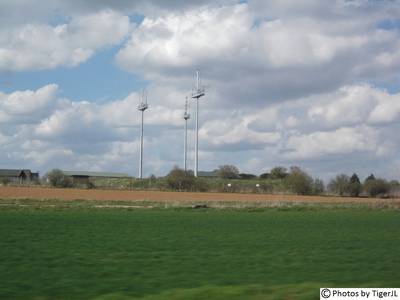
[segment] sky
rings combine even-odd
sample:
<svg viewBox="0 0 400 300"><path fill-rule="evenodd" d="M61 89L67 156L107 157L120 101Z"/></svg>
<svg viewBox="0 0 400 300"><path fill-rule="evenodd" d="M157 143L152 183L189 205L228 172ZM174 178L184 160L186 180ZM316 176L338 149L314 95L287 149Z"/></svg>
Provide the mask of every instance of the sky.
<svg viewBox="0 0 400 300"><path fill-rule="evenodd" d="M83 0L0 0L0 168L27 168L43 174L51 169L124 172L137 177L139 163L140 113L137 109L141 89L147 88L149 108L145 113L144 175L163 176L175 166L183 166L184 104L195 84L195 71L199 69L207 94L200 99L199 124L199 170L212 170L223 164L235 164L241 172L259 174L267 172L275 166L299 166L314 176L327 180L342 172L349 175L355 172L363 179L371 173L389 179L400 179L400 0L268 0L235 1L231 0L166 1L156 0L87 1ZM188 168L194 167L194 118L189 119Z"/></svg>

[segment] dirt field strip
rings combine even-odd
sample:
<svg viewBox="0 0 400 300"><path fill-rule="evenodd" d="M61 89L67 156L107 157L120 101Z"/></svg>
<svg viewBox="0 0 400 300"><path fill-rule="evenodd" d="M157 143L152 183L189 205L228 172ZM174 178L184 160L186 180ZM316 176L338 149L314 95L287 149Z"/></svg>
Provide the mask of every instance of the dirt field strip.
<svg viewBox="0 0 400 300"><path fill-rule="evenodd" d="M91 200L110 201L112 200L119 201L180 202L281 202L314 203L324 203L341 204L345 203L358 204L389 204L393 206L400 206L400 199L385 199L363 198L339 197L309 196L285 195L249 194L229 193L201 193L179 192L144 191L100 190L72 189L63 189L36 187L0 187L0 199L27 199L48 200L52 199L65 200Z"/></svg>

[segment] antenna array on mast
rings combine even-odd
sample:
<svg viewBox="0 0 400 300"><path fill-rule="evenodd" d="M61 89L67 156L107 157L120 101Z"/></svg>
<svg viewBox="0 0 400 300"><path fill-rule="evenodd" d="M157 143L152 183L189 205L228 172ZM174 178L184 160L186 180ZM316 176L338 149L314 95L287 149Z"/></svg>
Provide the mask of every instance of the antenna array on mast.
<svg viewBox="0 0 400 300"><path fill-rule="evenodd" d="M139 111L144 111L148 108L147 97L147 92L144 88L143 90L140 98L140 102L137 108L138 108Z"/></svg>
<svg viewBox="0 0 400 300"><path fill-rule="evenodd" d="M199 119L199 99L205 95L205 88L201 84L200 73L197 69L196 74L196 87L192 89L192 93L191 98L195 100L196 104L195 127L196 134L195 145L195 163L194 174L196 178L198 175L198 141ZM140 96L140 101L137 108L141 113L141 124L140 147L139 177L141 180L143 177L143 161L144 151L143 147L144 131L144 111L148 109L147 92L144 88ZM183 118L185 121L184 151L184 170L187 171L187 121L191 118L190 109L190 104L186 96L184 115L183 113Z"/></svg>

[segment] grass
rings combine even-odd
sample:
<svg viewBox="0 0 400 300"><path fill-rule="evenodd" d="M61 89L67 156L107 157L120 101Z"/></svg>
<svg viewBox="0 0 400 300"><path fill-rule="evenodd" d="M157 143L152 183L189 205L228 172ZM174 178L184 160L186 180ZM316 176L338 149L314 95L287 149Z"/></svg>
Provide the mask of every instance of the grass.
<svg viewBox="0 0 400 300"><path fill-rule="evenodd" d="M86 207L70 207L66 209L57 206L52 208L24 207L5 207L0 209L0 299L179 299L318 299L319 286L372 287L400 287L400 215L398 211L358 209L328 209L294 210L264 209L255 211L227 210L153 209L149 210L97 209Z"/></svg>

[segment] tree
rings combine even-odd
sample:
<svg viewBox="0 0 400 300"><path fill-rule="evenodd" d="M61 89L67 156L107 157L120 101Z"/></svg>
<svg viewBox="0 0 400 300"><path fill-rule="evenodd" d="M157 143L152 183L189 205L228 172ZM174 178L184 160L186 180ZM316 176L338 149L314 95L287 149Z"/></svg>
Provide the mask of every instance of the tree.
<svg viewBox="0 0 400 300"><path fill-rule="evenodd" d="M371 180L375 180L376 179L374 175L372 174L370 174L365 180L364 182Z"/></svg>
<svg viewBox="0 0 400 300"><path fill-rule="evenodd" d="M325 190L325 186L323 180L316 178L313 183L313 189L312 193L315 195L319 195L323 194Z"/></svg>
<svg viewBox="0 0 400 300"><path fill-rule="evenodd" d="M271 178L271 174L269 173L262 173L259 177L262 179L267 179Z"/></svg>
<svg viewBox="0 0 400 300"><path fill-rule="evenodd" d="M372 197L383 196L387 195L389 193L390 189L390 185L387 181L383 179L378 178L376 179L370 179L365 181L363 187L364 190L366 194Z"/></svg>
<svg viewBox="0 0 400 300"><path fill-rule="evenodd" d="M272 179L283 179L287 177L288 176L287 169L285 167L279 166L277 167L273 167L275 168L271 169L270 174Z"/></svg>
<svg viewBox="0 0 400 300"><path fill-rule="evenodd" d="M53 169L45 175L46 178L50 185L54 187L59 187L63 188L68 187L72 187L72 182L71 178L64 174L61 170L57 169Z"/></svg>
<svg viewBox="0 0 400 300"><path fill-rule="evenodd" d="M167 174L166 182L168 187L174 190L183 191L187 191L192 190L195 184L195 178L192 171L186 171L177 167L174 167L174 169L170 171L168 175Z"/></svg>
<svg viewBox="0 0 400 300"><path fill-rule="evenodd" d="M235 179L239 178L239 170L236 166L232 165L221 165L217 170L217 176L221 178L228 179Z"/></svg>
<svg viewBox="0 0 400 300"><path fill-rule="evenodd" d="M289 175L286 176L285 180L285 184L288 188L288 189L294 193L301 195L306 195L311 194L313 187L313 181L312 177L298 167L291 167L291 171L290 171Z"/></svg>
<svg viewBox="0 0 400 300"><path fill-rule="evenodd" d="M362 186L359 178L357 174L355 173L350 177L349 184L349 188L348 188L350 196L354 197L358 197L361 192L362 188Z"/></svg>
<svg viewBox="0 0 400 300"><path fill-rule="evenodd" d="M253 179L257 177L257 176L253 174L241 173L239 175L240 180L241 179Z"/></svg>
<svg viewBox="0 0 400 300"><path fill-rule="evenodd" d="M328 189L333 193L342 196L349 194L350 179L347 175L343 174L339 174L341 175L337 175L334 179L332 179L328 185Z"/></svg>

